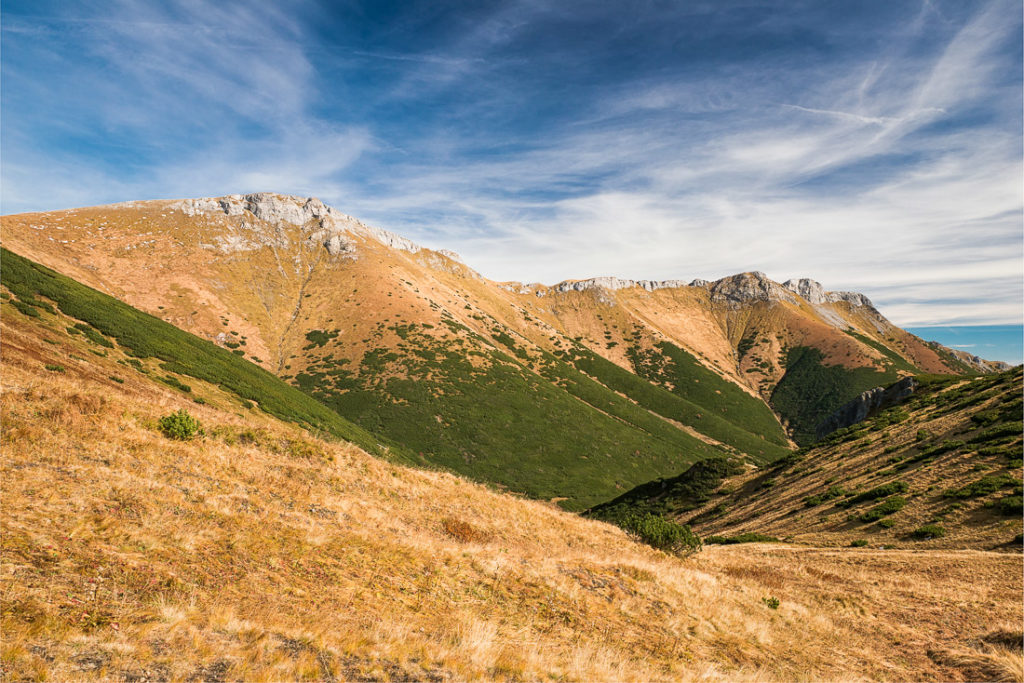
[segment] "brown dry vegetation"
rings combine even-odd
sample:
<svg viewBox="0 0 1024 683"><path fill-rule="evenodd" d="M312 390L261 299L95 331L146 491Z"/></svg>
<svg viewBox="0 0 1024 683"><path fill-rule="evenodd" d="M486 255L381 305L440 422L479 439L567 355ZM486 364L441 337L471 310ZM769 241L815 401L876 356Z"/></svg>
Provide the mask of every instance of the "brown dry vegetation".
<svg viewBox="0 0 1024 683"><path fill-rule="evenodd" d="M1007 476L1021 482L1019 461L1008 460L1006 452L986 456L970 439L986 429L971 421L972 416L992 410L1021 395L1021 376L1017 374L1011 384L992 398L960 410L950 411L940 405L917 406L913 400L903 406L908 415L904 421L844 442L813 447L795 464L775 470L753 470L724 482L716 495L700 509L683 516L694 520L701 535L735 535L752 531L804 544L845 546L856 539L864 539L874 546L917 548L971 548L1021 552L1019 537L1024 525L1018 516L1005 517L985 505L1010 493L1007 487L977 498L961 500L944 495L947 490L959 489L985 476ZM805 498L825 492L831 486L840 486L846 491L865 491L894 482L906 483L906 507L889 517L886 525L865 524L856 517L882 500L867 501L847 509L837 505L842 497L811 506L805 505ZM927 443L962 443L962 445L924 462L912 463L914 455ZM911 532L924 524L939 523L947 532L944 537L926 540L913 539ZM983 378L956 383L936 393L941 396ZM1019 439L1004 448L1020 454ZM925 442L919 439L919 432L929 435Z"/></svg>
<svg viewBox="0 0 1024 683"><path fill-rule="evenodd" d="M210 403L203 406L106 358L89 354L84 341L12 312L3 318L2 551L0 570L3 639L0 661L3 680L670 680L1021 680L1021 561L1018 556L983 552L909 552L757 546L712 548L683 561L633 543L618 529L443 474L392 466L345 444L329 443L249 409L201 381L192 388ZM184 406L202 421L206 435L190 441L172 442L156 431L157 418ZM771 596L781 600L777 610L764 604Z"/></svg>

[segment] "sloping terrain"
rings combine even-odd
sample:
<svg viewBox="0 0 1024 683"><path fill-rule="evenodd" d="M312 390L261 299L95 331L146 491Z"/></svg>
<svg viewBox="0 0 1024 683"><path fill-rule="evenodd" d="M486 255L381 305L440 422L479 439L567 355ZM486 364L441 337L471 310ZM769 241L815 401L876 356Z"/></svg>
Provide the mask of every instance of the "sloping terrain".
<svg viewBox="0 0 1024 683"><path fill-rule="evenodd" d="M608 278L565 282L551 287L487 281L448 252L434 252L326 207L319 200L264 194L194 200L139 202L58 212L3 217L4 246L212 342L273 372L387 444L405 449L419 464L432 464L578 510L609 499L647 481L680 471L697 460L729 454L760 465L784 456L795 442L806 445L821 419L863 390L915 372L962 372L972 369L939 347L930 346L892 325L861 294L826 291L809 279L776 284L759 273L745 273L713 282L634 282Z"/></svg>
<svg viewBox="0 0 1024 683"><path fill-rule="evenodd" d="M326 365L324 374L332 384L308 384L309 374L300 375L297 385L339 412L335 413L225 348L192 337L169 325L5 250L2 282L15 294L11 305L35 315L53 316L53 305L38 300L45 296L63 311L84 319L88 331L110 346L112 338L132 356L124 361L142 369L139 358L154 357L167 376L183 375L220 384L271 413L330 431L376 452L386 449L401 460L444 465L537 497L570 497L569 507L600 501L625 482L645 480L659 473L723 451L671 425L549 356L543 372L558 373L556 385L529 373L505 355L492 350L488 363L476 367L473 354L456 340L449 341L431 365L405 365L406 377L394 377L387 370L388 359L371 354L362 363L378 362L372 381L381 385L377 394L348 385L351 390L338 394L329 391L345 379L340 365ZM381 436L377 439L337 415L347 413ZM405 446L429 449L429 459L422 450L408 455ZM388 437L402 445L388 448ZM381 396L395 397L395 402L381 400Z"/></svg>
<svg viewBox="0 0 1024 683"><path fill-rule="evenodd" d="M0 518L0 676L5 680L697 680L1020 680L1021 564L1019 556L978 552L829 551L785 546L712 547L684 561L636 544L615 527L577 517L544 503L503 495L449 474L414 470L377 459L348 444L324 440L247 404L225 385L162 369L150 358L133 367L127 347L41 297L31 304L8 290L0 304L3 502ZM199 418L204 433L183 442L163 436L158 419L182 408ZM115 305L106 298L94 298L99 309Z"/></svg>
<svg viewBox="0 0 1024 683"><path fill-rule="evenodd" d="M736 461L701 462L677 477L648 483L593 511L600 518L617 519L634 510L651 511L690 522L702 536L735 537L750 533L814 545L848 545L853 542L879 547L920 548L966 548L1021 551L1022 510L1022 369L1012 371L979 377L920 376L918 388L907 400L830 435L818 444L761 469L748 468Z"/></svg>

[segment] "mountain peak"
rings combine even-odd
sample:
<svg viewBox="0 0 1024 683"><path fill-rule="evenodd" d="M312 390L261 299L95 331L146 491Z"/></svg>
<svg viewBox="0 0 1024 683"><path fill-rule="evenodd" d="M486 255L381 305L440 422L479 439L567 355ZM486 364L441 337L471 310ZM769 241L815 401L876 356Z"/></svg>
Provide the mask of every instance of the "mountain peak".
<svg viewBox="0 0 1024 683"><path fill-rule="evenodd" d="M710 284L711 300L735 303L745 303L755 301L787 301L795 304L795 299L789 291L768 278L765 273L758 271L752 271L729 276L718 280Z"/></svg>
<svg viewBox="0 0 1024 683"><path fill-rule="evenodd" d="M245 194L235 194L218 197L180 200L173 206L187 215L194 216L198 214L236 216L250 215L274 226L289 224L300 227L309 232L309 239L322 241L323 245L332 255L347 254L351 252L351 247L344 238L344 232L371 238L389 247L415 254L422 250L421 246L397 234L365 224L353 217L325 204L317 197L305 197L267 192Z"/></svg>

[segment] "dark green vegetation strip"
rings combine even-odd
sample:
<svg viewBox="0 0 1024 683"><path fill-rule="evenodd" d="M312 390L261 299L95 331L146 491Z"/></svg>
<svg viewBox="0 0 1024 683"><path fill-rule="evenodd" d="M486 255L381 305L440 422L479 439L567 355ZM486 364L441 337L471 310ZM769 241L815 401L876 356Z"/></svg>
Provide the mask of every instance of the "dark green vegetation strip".
<svg viewBox="0 0 1024 683"><path fill-rule="evenodd" d="M913 374L917 374L920 370L912 365L904 358L889 348L877 341L852 330L847 330L847 334L853 337L862 343L882 353L883 357L882 364L892 369L901 370Z"/></svg>
<svg viewBox="0 0 1024 683"><path fill-rule="evenodd" d="M789 452L781 426L764 403L710 372L695 372L696 360L677 363L672 355L667 357L661 376L672 375L674 384L683 381L677 393L637 376L583 347L561 352L561 357L609 388L627 396L648 410L691 427L701 433L751 456L757 461L766 462L783 456ZM689 384L680 378L684 373L693 376ZM681 355L686 353L676 348Z"/></svg>
<svg viewBox="0 0 1024 683"><path fill-rule="evenodd" d="M786 448L788 441L780 423L766 404L700 364L697 359L682 349L668 342L660 342L651 350L629 347L627 353L637 375L669 391L699 409L701 416L691 426L723 442L738 438L739 431L754 435L757 439ZM633 398L661 414L671 418L674 414L688 415L686 407L678 403L670 404L660 394L639 391L634 385L627 384L621 375L611 376L611 371L601 371L601 376L608 375L610 381L621 383L637 393ZM733 425L733 430L726 430L718 426L714 416ZM739 448L745 452L757 455L746 448ZM782 454L776 449L775 456ZM625 389L619 389L631 396Z"/></svg>
<svg viewBox="0 0 1024 683"><path fill-rule="evenodd" d="M541 360L543 378L503 353L486 347L481 339L452 321L452 334L427 332L415 324L401 325L400 342L393 348L383 347L367 351L357 367L348 370L345 360L328 355L310 358L314 363L293 379L301 389L365 428L402 443L417 455L417 463L439 465L481 481L493 482L537 498L564 498L563 508L580 510L667 472L677 471L700 459L721 455L722 451L687 434L551 356ZM503 342L514 353L521 350L510 336Z"/></svg>
<svg viewBox="0 0 1024 683"><path fill-rule="evenodd" d="M75 326L91 339L98 334L115 339L122 348L137 358L159 358L164 370L210 382L247 400L256 402L267 413L355 443L371 452L380 453L379 440L264 370L215 345L42 266L34 263L6 249L0 249L0 282L23 301L32 301L37 295L55 302L63 313L86 323L89 327Z"/></svg>
<svg viewBox="0 0 1024 683"><path fill-rule="evenodd" d="M704 539L705 544L712 544L727 545L745 543L764 543L779 542L778 538L754 532L748 532L737 535L731 536L709 536Z"/></svg>
<svg viewBox="0 0 1024 683"><path fill-rule="evenodd" d="M891 365L883 372L866 368L848 369L839 365L827 366L822 363L823 355L818 349L800 346L789 350L786 361L786 372L774 390L770 402L775 411L790 423L794 440L802 446L812 444L816 437L816 427L840 407L868 389L890 384L898 379L895 369Z"/></svg>
<svg viewBox="0 0 1024 683"><path fill-rule="evenodd" d="M650 481L627 492L610 501L594 507L587 514L595 518L616 523L636 514L651 514L671 516L697 508L706 503L725 478L739 474L743 469L736 461L724 458L712 458L696 463L675 477Z"/></svg>

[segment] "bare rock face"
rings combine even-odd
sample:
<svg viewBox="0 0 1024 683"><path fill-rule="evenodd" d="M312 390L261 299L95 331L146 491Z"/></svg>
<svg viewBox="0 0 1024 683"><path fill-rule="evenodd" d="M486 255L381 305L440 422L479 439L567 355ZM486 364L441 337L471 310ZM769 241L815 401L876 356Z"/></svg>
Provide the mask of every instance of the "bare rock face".
<svg viewBox="0 0 1024 683"><path fill-rule="evenodd" d="M831 303L842 301L850 304L854 306L862 306L874 309L873 303L865 295L855 292L840 291L842 292L826 292L827 300Z"/></svg>
<svg viewBox="0 0 1024 683"><path fill-rule="evenodd" d="M797 280L791 279L783 283L783 287L799 295L810 303L816 305L826 302L825 292L821 284L816 281L806 278L802 278Z"/></svg>
<svg viewBox="0 0 1024 683"><path fill-rule="evenodd" d="M611 290L616 290L639 287L648 291L652 291L660 289L675 288L686 286L682 280L670 280L660 281L623 279L614 277L598 277L576 281L565 281L554 285L551 289L558 292L583 291L600 288Z"/></svg>
<svg viewBox="0 0 1024 683"><path fill-rule="evenodd" d="M344 240L340 234L333 234L322 243L330 255L335 256L343 256L355 253L355 249L352 244Z"/></svg>
<svg viewBox="0 0 1024 683"><path fill-rule="evenodd" d="M992 361L986 360L978 356L959 349L945 349L951 353L959 360L973 369L981 373L1003 372L1010 369L1014 366L1008 363L1000 361Z"/></svg>
<svg viewBox="0 0 1024 683"><path fill-rule="evenodd" d="M711 284L710 289L712 301L739 304L761 301L778 301L797 302L792 294L782 286L772 281L763 273L759 271L738 274L720 279Z"/></svg>
<svg viewBox="0 0 1024 683"><path fill-rule="evenodd" d="M862 294L856 292L838 291L825 291L820 283L814 280L806 278L787 280L782 286L798 295L814 306L826 303L846 302L853 306L859 306L874 308L870 300Z"/></svg>
<svg viewBox="0 0 1024 683"><path fill-rule="evenodd" d="M465 263L461 257L457 252L451 250L445 249L441 249L436 252L452 260L456 261L460 263Z"/></svg>
<svg viewBox="0 0 1024 683"><path fill-rule="evenodd" d="M911 377L907 377L888 387L877 387L864 392L854 399L839 408L816 428L816 437L820 439L832 432L862 421L870 415L902 402L914 392L918 385L917 379Z"/></svg>
<svg viewBox="0 0 1024 683"><path fill-rule="evenodd" d="M698 278L691 281L687 286L694 287L707 288L711 284L710 281Z"/></svg>
<svg viewBox="0 0 1024 683"><path fill-rule="evenodd" d="M190 217L201 214L239 217L252 216L267 224L277 227L288 224L302 228L308 244L320 244L333 256L355 256L356 250L350 235L369 237L389 247L416 254L421 250L420 246L405 238L385 230L367 225L326 205L316 197L307 198L263 192L242 195L238 194L215 198L184 199L174 206ZM230 235L221 239L228 252L258 247L265 240ZM256 226L246 225L251 233Z"/></svg>

